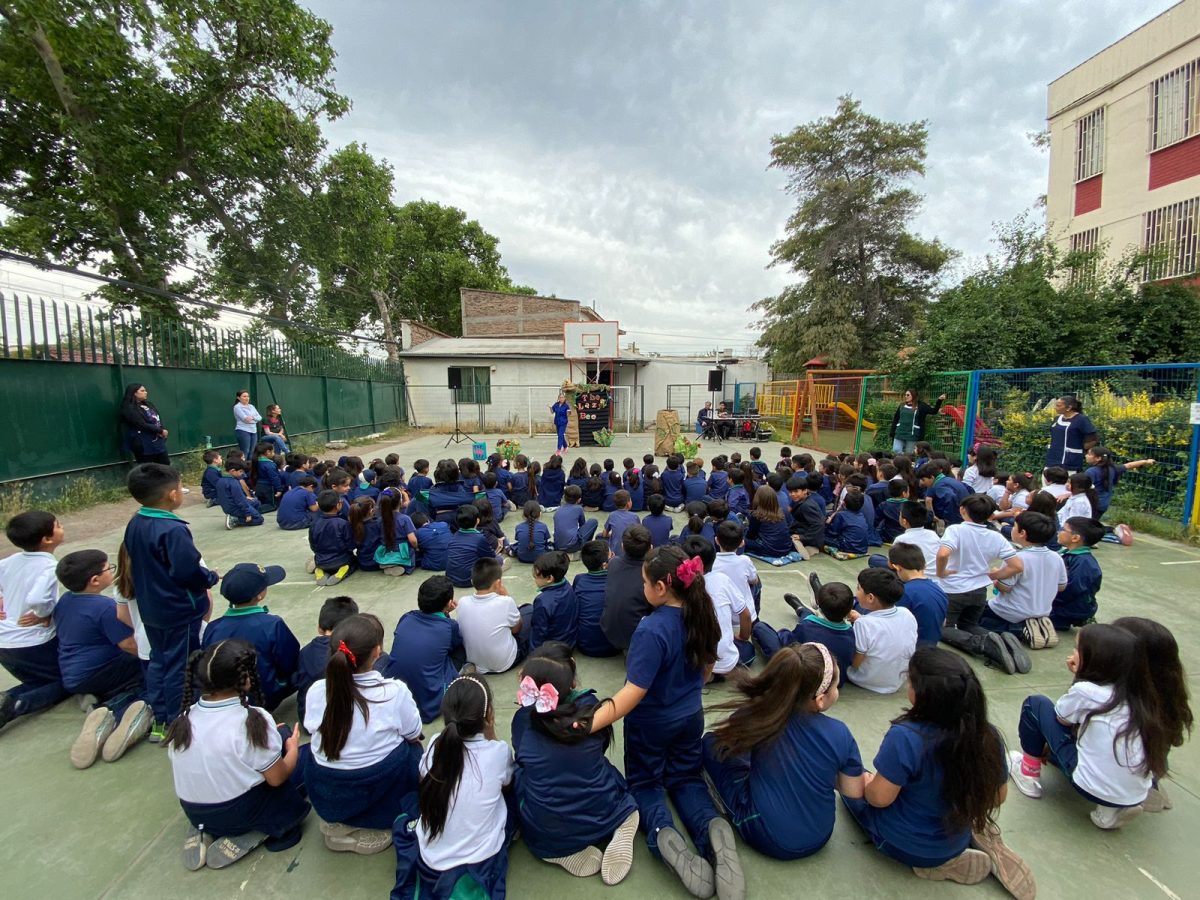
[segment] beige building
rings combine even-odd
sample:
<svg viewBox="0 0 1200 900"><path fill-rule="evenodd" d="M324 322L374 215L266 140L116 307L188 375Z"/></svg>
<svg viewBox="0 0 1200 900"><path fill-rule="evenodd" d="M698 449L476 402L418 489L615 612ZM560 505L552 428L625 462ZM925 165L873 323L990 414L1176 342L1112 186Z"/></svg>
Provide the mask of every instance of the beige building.
<svg viewBox="0 0 1200 900"><path fill-rule="evenodd" d="M1088 250L1103 244L1110 260L1133 248L1161 248L1161 261L1143 271L1145 280L1186 276L1198 272L1197 236L1200 213L1200 0L1184 0L1050 83L1048 93L1050 160L1047 215L1050 231L1064 250Z"/></svg>

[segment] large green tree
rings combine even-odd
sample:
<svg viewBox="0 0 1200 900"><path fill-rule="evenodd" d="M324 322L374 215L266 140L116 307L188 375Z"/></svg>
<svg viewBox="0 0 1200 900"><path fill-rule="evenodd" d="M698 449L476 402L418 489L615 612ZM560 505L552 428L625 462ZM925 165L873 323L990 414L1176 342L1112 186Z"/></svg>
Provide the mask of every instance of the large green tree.
<svg viewBox="0 0 1200 900"><path fill-rule="evenodd" d="M926 123L890 123L865 113L857 101L843 95L833 116L818 119L772 139L771 166L788 173L787 190L799 203L787 222L785 236L771 247L774 265L787 266L800 281L753 305L762 315L763 333L758 342L776 370L798 371L807 359L821 354L834 366L868 366L885 358L906 340L951 253L942 243L923 239L909 230L922 198L907 185L923 173L927 139Z"/></svg>

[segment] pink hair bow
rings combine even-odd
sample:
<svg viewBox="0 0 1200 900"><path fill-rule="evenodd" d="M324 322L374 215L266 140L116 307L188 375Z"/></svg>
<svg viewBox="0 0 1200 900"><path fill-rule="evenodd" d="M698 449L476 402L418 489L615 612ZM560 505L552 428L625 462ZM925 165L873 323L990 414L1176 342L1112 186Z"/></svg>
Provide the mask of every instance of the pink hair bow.
<svg viewBox="0 0 1200 900"><path fill-rule="evenodd" d="M702 560L697 556L680 563L676 570L676 574L685 588L690 587L698 575L702 575L704 571L704 565Z"/></svg>
<svg viewBox="0 0 1200 900"><path fill-rule="evenodd" d="M523 707L534 706L538 713L546 713L554 711L557 707L559 700L559 694L553 684L548 683L539 688L531 676L525 676L519 684L517 697L519 704Z"/></svg>

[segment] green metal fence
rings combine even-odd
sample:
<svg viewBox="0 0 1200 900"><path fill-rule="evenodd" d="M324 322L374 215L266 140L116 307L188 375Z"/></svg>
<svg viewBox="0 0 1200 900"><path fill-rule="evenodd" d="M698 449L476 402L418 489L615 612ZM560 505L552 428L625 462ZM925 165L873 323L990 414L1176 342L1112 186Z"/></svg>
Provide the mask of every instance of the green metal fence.
<svg viewBox="0 0 1200 900"><path fill-rule="evenodd" d="M936 406L939 396L944 394L946 398L938 415L927 417L925 439L937 450L944 452L950 457L962 457L964 429L963 407L967 404L970 372L937 373L920 386L919 395L921 401ZM910 386L888 375L872 375L863 379L859 421L860 426L856 434L855 452L869 452L892 449L892 440L889 436L891 423L896 410ZM866 423L876 426L872 430Z"/></svg>

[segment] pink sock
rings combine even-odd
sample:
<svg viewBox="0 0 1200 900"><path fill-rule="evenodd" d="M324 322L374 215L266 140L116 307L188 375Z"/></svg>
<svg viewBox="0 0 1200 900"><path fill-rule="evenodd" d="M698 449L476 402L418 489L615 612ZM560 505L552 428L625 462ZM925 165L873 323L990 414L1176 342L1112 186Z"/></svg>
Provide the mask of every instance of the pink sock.
<svg viewBox="0 0 1200 900"><path fill-rule="evenodd" d="M1041 759L1027 754L1023 754L1021 769L1022 774L1031 777L1039 777L1041 769Z"/></svg>

